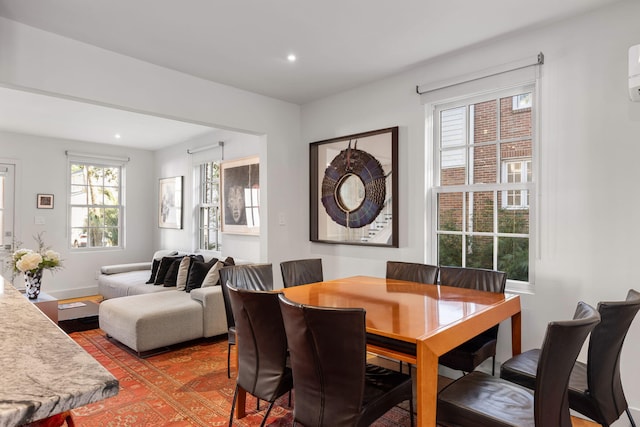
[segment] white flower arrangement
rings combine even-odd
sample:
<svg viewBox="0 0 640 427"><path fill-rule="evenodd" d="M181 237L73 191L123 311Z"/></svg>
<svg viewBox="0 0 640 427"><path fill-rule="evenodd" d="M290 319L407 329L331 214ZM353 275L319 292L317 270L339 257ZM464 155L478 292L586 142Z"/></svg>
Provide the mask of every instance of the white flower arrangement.
<svg viewBox="0 0 640 427"><path fill-rule="evenodd" d="M46 247L40 233L34 238L38 244L38 250L34 251L30 249L21 248L14 252L10 261L12 269L16 273L21 272L23 273L28 272L35 273L39 270L47 269L54 270L62 268L62 264L60 254Z"/></svg>

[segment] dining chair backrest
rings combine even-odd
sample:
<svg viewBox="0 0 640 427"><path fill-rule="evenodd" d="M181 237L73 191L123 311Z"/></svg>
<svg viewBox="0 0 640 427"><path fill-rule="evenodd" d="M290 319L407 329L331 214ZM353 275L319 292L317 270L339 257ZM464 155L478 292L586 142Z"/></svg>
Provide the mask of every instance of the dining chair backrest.
<svg viewBox="0 0 640 427"><path fill-rule="evenodd" d="M243 289L269 291L273 289L273 273L272 264L248 264L229 266L220 269L220 279L225 307L228 327L233 327L235 323L232 310L229 299L227 285L229 283L234 287Z"/></svg>
<svg viewBox="0 0 640 427"><path fill-rule="evenodd" d="M568 395L568 386L573 367L587 337L600 320L600 316L596 309L583 302L579 302L577 306L572 320L554 321L548 323L539 355L534 393L520 385L478 370L462 376L444 387L438 394L437 424L446 427L508 426L565 427L572 427Z"/></svg>
<svg viewBox="0 0 640 427"><path fill-rule="evenodd" d="M263 417L261 427L265 424L277 398L292 389L293 385L292 371L287 365L288 352L286 334L279 305L278 292L242 289L235 288L227 281L227 288L232 309L235 320L235 333L237 337L238 355L238 370L235 389L229 419L229 426L232 427L235 408L240 388L257 398L268 401L269 405Z"/></svg>
<svg viewBox="0 0 640 427"><path fill-rule="evenodd" d="M295 421L307 426L335 426L356 425L362 404L365 381L366 348L365 333L365 310L360 308L330 308L301 305L280 296L280 304L288 340L291 366L293 371L295 396L294 413Z"/></svg>
<svg viewBox="0 0 640 427"><path fill-rule="evenodd" d="M536 386L534 392L534 417L536 426L555 426L568 427L572 425L570 414L568 398L568 388L569 378L575 362L588 335L600 320L600 315L594 308L585 303L579 302L572 320L550 322L547 327L540 354L536 377Z"/></svg>
<svg viewBox="0 0 640 427"><path fill-rule="evenodd" d="M600 302L597 307L601 317L601 321L591 334L588 348L587 379L589 394L596 402L602 418L601 422L606 421L610 423L617 419L627 409L628 405L623 390L620 373L620 356L626 335L634 319L640 308L640 293L630 288L625 301L607 302Z"/></svg>
<svg viewBox="0 0 640 427"><path fill-rule="evenodd" d="M438 266L416 263L393 261L387 261L386 268L386 278L409 281L428 284L436 284L439 270Z"/></svg>
<svg viewBox="0 0 640 427"><path fill-rule="evenodd" d="M316 259L305 259L285 261L280 263L281 270L284 286L286 288L306 284L319 282L323 281L322 259L318 258Z"/></svg>
<svg viewBox="0 0 640 427"><path fill-rule="evenodd" d="M287 341L278 298L279 293L274 291L261 291L241 289L228 285L229 296L234 315L238 340L238 367L237 384L251 394L264 400L272 401L287 390L282 390L282 382L286 371L287 351Z"/></svg>
<svg viewBox="0 0 640 427"><path fill-rule="evenodd" d="M495 360L499 325L496 325L482 332L470 340L441 356L439 363L452 369L471 372L481 363L488 358L492 358L492 373L495 373ZM444 266L440 266L440 285L472 289L489 292L504 293L507 276L505 272L484 269Z"/></svg>
<svg viewBox="0 0 640 427"><path fill-rule="evenodd" d="M504 293L507 278L507 274L504 272L493 270L474 268L460 267L440 266L440 284L446 286L451 286L463 288L474 289L483 291Z"/></svg>

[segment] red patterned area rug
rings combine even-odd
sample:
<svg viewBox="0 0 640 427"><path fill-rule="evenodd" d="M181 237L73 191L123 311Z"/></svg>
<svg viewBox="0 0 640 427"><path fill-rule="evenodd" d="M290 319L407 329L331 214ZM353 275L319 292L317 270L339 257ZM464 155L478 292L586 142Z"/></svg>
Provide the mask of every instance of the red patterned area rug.
<svg viewBox="0 0 640 427"><path fill-rule="evenodd" d="M176 347L167 352L141 359L113 341L106 339L104 332L99 329L70 333L73 339L113 374L121 382L119 395L71 411L76 425L82 427L169 426L227 426L235 384L234 379L228 379L226 363L227 340L203 340L192 342L187 346ZM279 399L272 410L266 425L274 427L292 425L292 409L288 405L288 394ZM247 396L247 416L239 421L234 418L234 426L259 426L267 406L266 402L261 402L260 411L256 410L256 400L251 396ZM410 425L408 411L395 407L375 423L376 427L406 426Z"/></svg>

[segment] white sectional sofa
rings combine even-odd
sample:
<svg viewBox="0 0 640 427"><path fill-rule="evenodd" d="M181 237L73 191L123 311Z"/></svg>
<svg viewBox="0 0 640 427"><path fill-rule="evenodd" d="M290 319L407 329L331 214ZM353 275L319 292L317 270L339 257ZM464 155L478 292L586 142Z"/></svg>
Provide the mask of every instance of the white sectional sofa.
<svg viewBox="0 0 640 427"><path fill-rule="evenodd" d="M106 334L132 349L140 355L163 347L203 337L211 337L227 333L227 322L221 286L209 286L193 289L187 292L174 286L167 287L148 283L152 269L152 262L103 266L98 281L99 292L105 299L99 306L99 326ZM218 252L199 252L206 262L212 262L213 257L219 260L227 259ZM170 251L159 251L154 254L155 260L168 255Z"/></svg>

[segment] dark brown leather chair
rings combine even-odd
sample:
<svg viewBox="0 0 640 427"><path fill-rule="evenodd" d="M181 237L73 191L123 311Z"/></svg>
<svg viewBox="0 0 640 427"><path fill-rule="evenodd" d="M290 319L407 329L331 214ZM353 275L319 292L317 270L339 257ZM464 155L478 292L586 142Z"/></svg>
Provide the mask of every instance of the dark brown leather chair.
<svg viewBox="0 0 640 427"><path fill-rule="evenodd" d="M220 278L226 314L228 330L228 344L227 367L228 378L231 378L230 371L230 354L231 346L236 344L236 336L235 323L226 285L230 283L236 288L268 291L273 289L273 275L272 264L248 264L244 265L229 266L220 269Z"/></svg>
<svg viewBox="0 0 640 427"><path fill-rule="evenodd" d="M238 289L227 284L227 288L234 316L238 341L238 372L229 423L232 427L233 417L239 387L258 398L270 402L260 426L265 424L276 399L293 388L292 371L287 365L287 343L286 334L279 305L278 292Z"/></svg>
<svg viewBox="0 0 640 427"><path fill-rule="evenodd" d="M471 372L485 360L492 357L492 374L495 374L495 359L499 324L498 324L441 356L438 360L440 364L449 368L462 371L466 373ZM507 273L499 271L473 268L451 267L440 266L440 285L474 289L483 291L504 293L507 277Z"/></svg>
<svg viewBox="0 0 640 427"><path fill-rule="evenodd" d="M395 261L387 261L386 268L386 278L409 281L427 284L436 284L438 276L439 268L436 266L426 264ZM389 340L383 337L367 334L369 343L388 347ZM400 372L402 372L403 361L399 361ZM409 365L409 373L411 373L411 368ZM411 350L415 353L415 349L412 348Z"/></svg>
<svg viewBox="0 0 640 427"><path fill-rule="evenodd" d="M409 281L428 284L436 284L438 276L439 267L425 264L394 261L387 261L386 268L386 278Z"/></svg>
<svg viewBox="0 0 640 427"><path fill-rule="evenodd" d="M625 337L632 322L640 308L640 293L634 290L629 290L625 301L611 302L600 302L597 308L601 316L601 321L591 333L588 349L587 363L576 362L569 381L569 403L571 408L604 426L609 426L626 411L632 426L636 425L629 410L622 386L620 371L620 356ZM501 377L508 380L529 388L535 387L538 362L540 355L540 349L533 349L510 359L503 364L501 370Z"/></svg>
<svg viewBox="0 0 640 427"><path fill-rule="evenodd" d="M365 310L360 308L350 308L346 309L318 307L296 304L280 294L280 304L288 342L295 389L294 423L301 423L306 427L317 427L324 426L339 427L367 426L399 403L409 399L411 423L413 427L412 384L410 376L366 363Z"/></svg>
<svg viewBox="0 0 640 427"><path fill-rule="evenodd" d="M533 391L514 383L477 371L467 374L445 387L438 395L437 414L437 424L443 426L501 426L525 427L529 426L546 427L572 427L567 388L572 368L587 336L600 320L600 316L594 308L580 301L577 307L573 320L552 322L548 324L539 360L536 385Z"/></svg>
<svg viewBox="0 0 640 427"><path fill-rule="evenodd" d="M306 259L286 261L280 263L281 270L284 286L286 288L295 286L323 281L322 259Z"/></svg>

